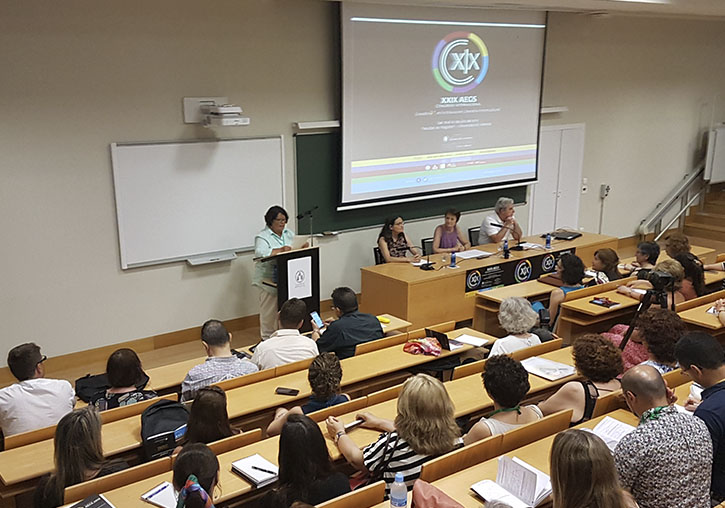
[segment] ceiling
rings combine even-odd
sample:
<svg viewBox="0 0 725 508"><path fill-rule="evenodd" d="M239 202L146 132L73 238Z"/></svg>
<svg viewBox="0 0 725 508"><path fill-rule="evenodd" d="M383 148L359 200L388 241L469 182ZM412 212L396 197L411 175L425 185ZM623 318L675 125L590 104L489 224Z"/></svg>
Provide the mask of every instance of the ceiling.
<svg viewBox="0 0 725 508"><path fill-rule="evenodd" d="M642 0L638 1L626 0L343 0L349 2L374 3L431 6L466 7L508 9L517 9L561 11L604 14L620 14L673 17L721 18L725 20L725 0Z"/></svg>

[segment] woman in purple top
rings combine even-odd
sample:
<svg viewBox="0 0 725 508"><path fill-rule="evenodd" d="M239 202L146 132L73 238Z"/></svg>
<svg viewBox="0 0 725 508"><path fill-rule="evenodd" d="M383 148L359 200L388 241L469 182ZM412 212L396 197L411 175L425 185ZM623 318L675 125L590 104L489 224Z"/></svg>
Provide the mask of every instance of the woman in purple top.
<svg viewBox="0 0 725 508"><path fill-rule="evenodd" d="M463 251L471 247L470 243L464 236L457 224L461 213L454 209L448 209L445 214L445 220L444 224L437 226L434 233L433 248L433 253L445 253Z"/></svg>

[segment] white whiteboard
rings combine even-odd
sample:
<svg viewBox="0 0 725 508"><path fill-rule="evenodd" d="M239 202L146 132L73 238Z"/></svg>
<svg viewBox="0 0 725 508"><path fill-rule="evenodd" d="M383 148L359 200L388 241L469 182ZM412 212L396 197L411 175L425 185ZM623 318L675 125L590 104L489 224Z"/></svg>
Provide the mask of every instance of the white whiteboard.
<svg viewBox="0 0 725 508"><path fill-rule="evenodd" d="M281 137L182 142L111 144L121 263L122 269L186 259L196 256L245 250L253 248L255 234L264 227L263 215L271 205L284 205L283 146Z"/></svg>
<svg viewBox="0 0 725 508"><path fill-rule="evenodd" d="M706 159L705 180L709 180L710 184L720 183L725 181L725 127L719 127L711 130L709 133Z"/></svg>

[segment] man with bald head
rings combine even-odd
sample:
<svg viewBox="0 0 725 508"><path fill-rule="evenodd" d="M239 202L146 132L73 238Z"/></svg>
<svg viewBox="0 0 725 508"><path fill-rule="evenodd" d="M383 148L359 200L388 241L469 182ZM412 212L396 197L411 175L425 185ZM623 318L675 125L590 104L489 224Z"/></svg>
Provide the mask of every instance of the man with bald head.
<svg viewBox="0 0 725 508"><path fill-rule="evenodd" d="M710 480L712 465L712 445L708 429L701 420L690 415L681 413L669 403L667 386L659 372L653 366L639 365L627 371L622 378L621 385L626 402L630 409L640 420L638 427L622 439L615 449L614 458L622 486L633 494L640 508L686 507L691 508L710 508Z"/></svg>

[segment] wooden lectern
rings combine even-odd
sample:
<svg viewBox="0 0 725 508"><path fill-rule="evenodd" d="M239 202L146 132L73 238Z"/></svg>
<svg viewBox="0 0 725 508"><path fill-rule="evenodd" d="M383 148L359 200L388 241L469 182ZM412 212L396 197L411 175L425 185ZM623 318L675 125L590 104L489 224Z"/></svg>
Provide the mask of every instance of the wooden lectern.
<svg viewBox="0 0 725 508"><path fill-rule="evenodd" d="M268 263L274 263L276 276L274 280L264 280L263 284L277 288L278 310L288 298L296 297L302 299L307 306L307 313L303 327L302 332L311 330L310 318L309 313L315 311L319 313L320 309L319 260L319 247L311 247L303 249L297 249L258 259L259 262Z"/></svg>

